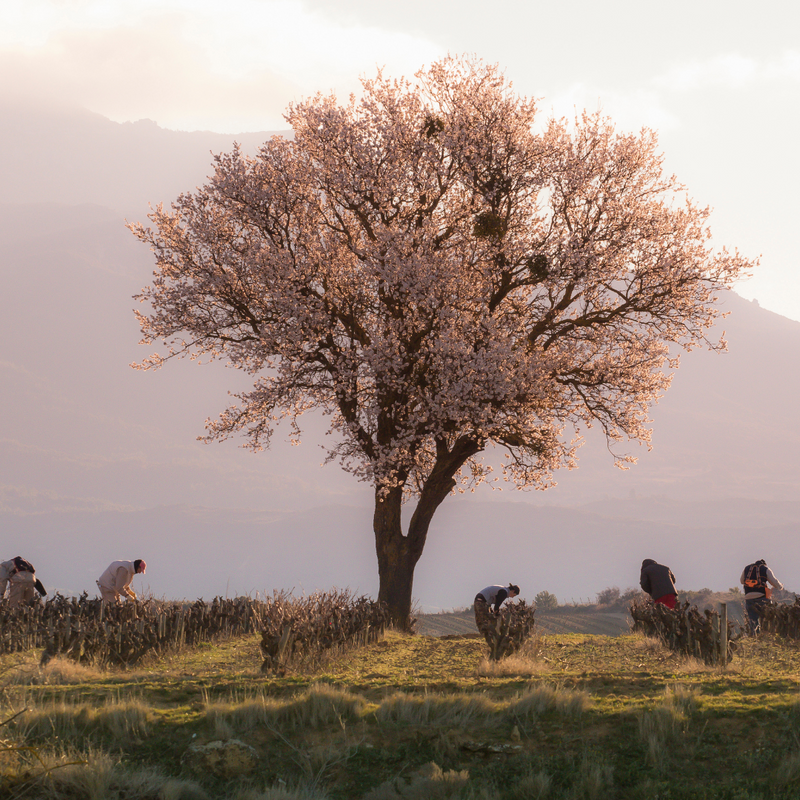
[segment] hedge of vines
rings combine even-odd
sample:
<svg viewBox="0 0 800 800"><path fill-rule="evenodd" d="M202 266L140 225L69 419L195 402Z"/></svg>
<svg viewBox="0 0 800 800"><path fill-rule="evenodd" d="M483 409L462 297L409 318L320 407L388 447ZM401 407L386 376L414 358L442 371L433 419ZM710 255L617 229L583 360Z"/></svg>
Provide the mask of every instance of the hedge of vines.
<svg viewBox="0 0 800 800"><path fill-rule="evenodd" d="M724 627L719 612L707 609L702 612L688 603L678 604L673 611L662 604L648 601L634 601L629 609L633 621L632 630L661 639L670 649L681 654L698 658L709 664L726 664L730 662L737 647L736 641L742 634L730 620Z"/></svg>
<svg viewBox="0 0 800 800"><path fill-rule="evenodd" d="M795 597L794 604L783 603L779 604L773 603L766 604L761 611L761 628L763 632L771 633L791 639L800 639L800 597Z"/></svg>
<svg viewBox="0 0 800 800"><path fill-rule="evenodd" d="M383 606L363 598L356 598L346 591L333 591L295 599L285 592L263 600L244 597L229 599L217 597L208 603L201 599L191 603L150 599L116 605L102 604L99 598L54 596L45 601L12 607L0 601L0 653L10 653L42 648L41 664L56 656L65 656L81 664L128 666L136 664L145 656L213 640L221 636L260 633L265 661L283 668L315 651L351 646L374 640L383 633L388 619Z"/></svg>

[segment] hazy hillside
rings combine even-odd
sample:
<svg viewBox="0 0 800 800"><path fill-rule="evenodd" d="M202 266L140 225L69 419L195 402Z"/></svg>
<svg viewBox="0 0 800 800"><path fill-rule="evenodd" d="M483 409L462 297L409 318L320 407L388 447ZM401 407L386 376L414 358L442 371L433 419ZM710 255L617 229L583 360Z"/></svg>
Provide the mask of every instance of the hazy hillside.
<svg viewBox="0 0 800 800"><path fill-rule="evenodd" d="M229 149L234 137L164 131L149 123L119 125L85 112L7 111L0 116L0 147L14 155L0 176L5 204L0 207L0 277L4 286L0 362L0 523L6 555L28 554L47 583L75 592L90 587L104 562L117 557L147 557L151 589L160 595L194 596L302 586L306 590L346 585L373 592L377 583L371 537L370 491L332 465L321 469L322 424L312 417L304 444L294 448L277 439L273 452L254 455L230 444L206 446L196 441L206 419L226 407L227 391L247 386L246 377L217 365L172 364L158 373L135 372L128 365L149 353L139 346L132 297L151 278L152 257L124 227L124 214L142 219L149 201L169 200L182 189L192 189L209 172L210 150ZM768 558L791 587L800 568L794 555L800 491L800 433L793 421L800 383L797 367L800 325L730 294L723 301L731 314L724 323L731 350L722 356L699 351L686 355L669 393L654 410L653 451L634 446L641 463L624 473L615 469L603 442L591 435L581 454L579 470L558 475L559 486L544 494L481 491L476 498L449 498L437 516L417 574L416 595L425 608L464 606L486 582L515 580L530 598L544 587L562 599L589 597L609 585L635 585L643 556L669 562L684 587L724 589L736 582L742 564L757 557ZM247 139L251 149L265 134Z"/></svg>
<svg viewBox="0 0 800 800"><path fill-rule="evenodd" d="M150 120L119 124L84 109L13 105L0 106L0 144L6 157L0 176L0 195L6 202L35 203L94 204L108 206L122 216L145 216L149 203L170 202L181 192L192 190L210 174L211 154L229 150L237 140L246 152L254 152L271 132L228 135L206 132L182 132L163 129Z"/></svg>

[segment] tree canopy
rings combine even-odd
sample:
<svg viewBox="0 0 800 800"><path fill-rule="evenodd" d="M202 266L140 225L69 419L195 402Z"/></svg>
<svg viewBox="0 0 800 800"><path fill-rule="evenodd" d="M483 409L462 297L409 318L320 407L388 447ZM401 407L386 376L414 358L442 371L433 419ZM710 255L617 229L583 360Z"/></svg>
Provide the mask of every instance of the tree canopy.
<svg viewBox="0 0 800 800"><path fill-rule="evenodd" d="M222 358L253 376L254 386L207 426L209 440L240 434L252 449L268 446L277 423L285 418L299 435L301 414L318 408L330 417L330 458L375 488L375 531L381 592L398 624L408 624L414 568L422 552L432 516L449 492L485 481L490 471L479 456L490 445L500 448L503 477L521 487L546 488L558 467L575 465L576 443L564 435L567 426L600 426L612 444L626 439L649 441L648 406L666 390L677 361L674 347L722 347L706 337L717 315L715 296L752 266L736 253L711 249L707 209L694 205L674 177L664 175L655 132L620 133L600 114L583 114L573 121L553 119L539 125L535 101L518 97L499 69L472 59L447 57L408 80L364 79L362 96L343 104L323 94L287 108L294 138L272 137L253 158L237 149L217 156L208 184L151 213L152 228L135 223L131 230L154 249L157 266L152 283L137 297L150 308L138 315L145 342L163 341L166 349L138 366L152 368L175 356ZM417 503L406 530L401 530L400 503L412 497Z"/></svg>

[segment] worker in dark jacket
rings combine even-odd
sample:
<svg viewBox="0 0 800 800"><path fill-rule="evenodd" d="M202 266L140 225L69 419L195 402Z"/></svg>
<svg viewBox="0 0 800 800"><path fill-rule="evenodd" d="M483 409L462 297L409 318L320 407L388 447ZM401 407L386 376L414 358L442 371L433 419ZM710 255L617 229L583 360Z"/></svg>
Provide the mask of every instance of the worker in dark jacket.
<svg viewBox="0 0 800 800"><path fill-rule="evenodd" d="M677 594L675 587L675 577L669 567L659 564L654 559L645 559L642 563L640 578L640 586L656 603L660 603L671 609L676 608Z"/></svg>
<svg viewBox="0 0 800 800"><path fill-rule="evenodd" d="M740 582L743 586L745 606L747 612L750 635L756 635L760 630L761 614L772 592L772 588L783 589L783 585L776 577L772 571L766 564L765 560L761 559L745 567L740 578Z"/></svg>

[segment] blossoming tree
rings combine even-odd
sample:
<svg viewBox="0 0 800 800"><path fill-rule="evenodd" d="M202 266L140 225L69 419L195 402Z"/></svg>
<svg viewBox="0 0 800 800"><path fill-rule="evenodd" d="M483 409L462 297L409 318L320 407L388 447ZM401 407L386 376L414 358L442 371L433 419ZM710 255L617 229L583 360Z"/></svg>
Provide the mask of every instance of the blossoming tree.
<svg viewBox="0 0 800 800"><path fill-rule="evenodd" d="M715 296L752 265L737 254L711 251L706 210L691 203L673 177L663 176L655 133L620 134L599 114L534 127L535 102L517 96L498 69L473 59L447 58L409 80L365 79L362 97L343 105L325 95L289 107L286 116L295 138L273 137L253 159L235 150L217 157L209 184L150 214L153 228L137 224L131 230L156 253L154 280L137 298L149 307L138 316L146 344L161 340L165 349L136 366L154 369L170 358L189 355L224 359L254 376L254 387L207 426L207 440L242 434L254 450L268 445L276 424L285 418L298 435L302 412L320 408L331 420L330 458L375 488L374 526L381 599L387 602L396 625L409 624L414 569L423 551L433 514L450 492L486 481L490 470L479 457L490 445L500 451L503 477L521 487L548 487L555 468L574 465L576 441L567 441L566 428L599 425L610 442L648 439L647 408L667 387L677 361L670 346L721 348L706 335L717 314ZM403 500L416 503L405 530L400 523Z"/></svg>

